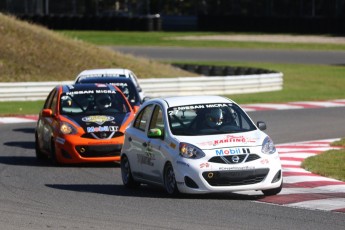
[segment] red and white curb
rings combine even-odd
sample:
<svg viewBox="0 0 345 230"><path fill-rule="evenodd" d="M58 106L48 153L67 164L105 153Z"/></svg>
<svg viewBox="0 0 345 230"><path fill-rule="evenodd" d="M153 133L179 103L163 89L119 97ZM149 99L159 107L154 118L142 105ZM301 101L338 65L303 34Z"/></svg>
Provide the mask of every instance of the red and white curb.
<svg viewBox="0 0 345 230"><path fill-rule="evenodd" d="M244 109L244 110L248 112L252 111L271 110L284 110L299 109L320 108L341 107L345 107L345 99L336 99L338 100L318 101L302 101L298 102L278 103L273 103L245 104L240 106Z"/></svg>
<svg viewBox="0 0 345 230"><path fill-rule="evenodd" d="M305 158L316 155L328 150L342 148L330 146L330 143L338 139L330 139L326 140L304 142L276 145L279 152L283 170L283 189L277 196L267 196L257 201L276 204L285 206L319 210L340 212L345 213L345 182L317 175L305 170L301 167L301 163Z"/></svg>

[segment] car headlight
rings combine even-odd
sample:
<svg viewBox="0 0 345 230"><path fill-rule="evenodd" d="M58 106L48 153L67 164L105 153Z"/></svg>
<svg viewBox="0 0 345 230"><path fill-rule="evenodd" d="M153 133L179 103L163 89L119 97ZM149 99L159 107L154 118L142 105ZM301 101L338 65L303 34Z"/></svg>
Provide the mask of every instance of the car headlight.
<svg viewBox="0 0 345 230"><path fill-rule="evenodd" d="M60 125L60 131L61 133L66 135L67 134L75 134L77 132L75 128L70 124L66 122L61 122Z"/></svg>
<svg viewBox="0 0 345 230"><path fill-rule="evenodd" d="M276 149L274 144L271 138L267 136L264 140L262 144L262 148L261 152L265 154L272 154L276 152Z"/></svg>
<svg viewBox="0 0 345 230"><path fill-rule="evenodd" d="M201 158L205 156L204 152L195 146L187 143L182 142L179 146L179 152L180 156L181 156L185 158L197 159Z"/></svg>

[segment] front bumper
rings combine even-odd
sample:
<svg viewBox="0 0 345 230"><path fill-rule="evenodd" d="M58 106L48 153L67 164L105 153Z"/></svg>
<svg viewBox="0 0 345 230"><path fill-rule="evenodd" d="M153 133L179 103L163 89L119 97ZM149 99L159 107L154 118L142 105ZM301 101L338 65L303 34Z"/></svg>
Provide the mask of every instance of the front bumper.
<svg viewBox="0 0 345 230"><path fill-rule="evenodd" d="M206 193L227 192L231 192L251 190L264 190L278 188L282 182L282 169L278 153L271 155L263 155L258 159L246 163L236 164L227 164L205 161L205 159L192 160L192 159L180 159L176 162L175 171L175 175L179 191L183 193Z"/></svg>
<svg viewBox="0 0 345 230"><path fill-rule="evenodd" d="M71 135L67 136L56 138L55 144L55 152L58 162L65 163L79 163L102 162L107 162L120 161L120 156L121 150L123 143L124 138L123 136L110 139L93 139L83 138L76 136Z"/></svg>

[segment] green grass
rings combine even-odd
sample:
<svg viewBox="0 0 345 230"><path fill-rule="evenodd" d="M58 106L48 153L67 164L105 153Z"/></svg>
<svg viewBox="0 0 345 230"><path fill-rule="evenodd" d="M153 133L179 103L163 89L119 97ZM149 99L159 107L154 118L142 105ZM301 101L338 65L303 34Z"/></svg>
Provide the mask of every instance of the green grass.
<svg viewBox="0 0 345 230"><path fill-rule="evenodd" d="M20 101L16 102L10 101L12 102L0 102L0 106L1 108L0 112L0 116L4 116L23 115L28 115L35 114L37 115L42 108L44 103L44 101Z"/></svg>
<svg viewBox="0 0 345 230"><path fill-rule="evenodd" d="M302 166L305 169L309 171L319 175L328 177L343 181L345 181L345 139L341 139L341 140L333 143L332 145L337 146L342 146L344 149L336 150L330 150L323 153L315 156L309 157L303 161Z"/></svg>
<svg viewBox="0 0 345 230"><path fill-rule="evenodd" d="M193 32L129 32L107 31L58 31L58 32L74 39L78 39L98 45L103 45L107 46L111 45L122 46L169 46L192 47L201 47L224 48L236 48L259 49L279 49L292 50L290 49L299 50L345 50L345 44L329 44L307 43L279 43L269 42L229 41L182 40L177 40L176 37L191 36L220 35L230 35L234 33Z"/></svg>
<svg viewBox="0 0 345 230"><path fill-rule="evenodd" d="M264 63L243 63L221 62L195 62L194 64L226 65L235 66L241 66L261 68L278 71L283 73L283 90L279 91L267 92L251 94L246 94L226 95L237 102L242 104L247 103L280 102L301 101L307 100L310 101L316 100L345 99L344 91L345 79L345 67L341 66L314 65L296 64L286 64Z"/></svg>

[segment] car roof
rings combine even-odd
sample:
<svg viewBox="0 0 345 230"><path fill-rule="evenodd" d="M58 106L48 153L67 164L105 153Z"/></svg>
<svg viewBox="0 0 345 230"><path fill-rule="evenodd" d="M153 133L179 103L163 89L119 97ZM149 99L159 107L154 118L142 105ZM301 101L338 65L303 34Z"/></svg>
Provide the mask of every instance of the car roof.
<svg viewBox="0 0 345 230"><path fill-rule="evenodd" d="M214 103L236 103L233 101L225 97L213 95L207 96L198 96L192 95L194 96L177 96L167 97L163 97L156 100L164 100L168 107L173 107L183 105L197 104ZM156 99L151 99L154 100Z"/></svg>
<svg viewBox="0 0 345 230"><path fill-rule="evenodd" d="M128 83L134 85L134 82L129 78L124 78L114 77L106 76L104 77L90 77L81 79L81 82L84 84L83 80L84 81L88 81L98 83Z"/></svg>
<svg viewBox="0 0 345 230"><path fill-rule="evenodd" d="M95 75L99 74L108 75L108 74L115 75L125 75L131 72L130 70L121 68L104 68L102 69L91 69L85 70L78 74L78 76L83 75Z"/></svg>

